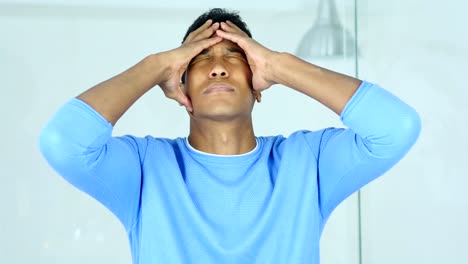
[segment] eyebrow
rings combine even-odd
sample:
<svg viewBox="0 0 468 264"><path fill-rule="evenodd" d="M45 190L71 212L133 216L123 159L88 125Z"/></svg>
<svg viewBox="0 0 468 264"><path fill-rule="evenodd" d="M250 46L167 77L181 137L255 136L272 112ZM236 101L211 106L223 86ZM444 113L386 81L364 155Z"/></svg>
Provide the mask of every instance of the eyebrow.
<svg viewBox="0 0 468 264"><path fill-rule="evenodd" d="M241 48L237 47L228 47L227 49L229 52L238 53L244 54L244 52Z"/></svg>
<svg viewBox="0 0 468 264"><path fill-rule="evenodd" d="M233 53L237 53L244 54L244 52L241 48L237 47L226 47L227 51ZM208 49L204 49L198 54L200 55L204 55L209 53L209 50Z"/></svg>

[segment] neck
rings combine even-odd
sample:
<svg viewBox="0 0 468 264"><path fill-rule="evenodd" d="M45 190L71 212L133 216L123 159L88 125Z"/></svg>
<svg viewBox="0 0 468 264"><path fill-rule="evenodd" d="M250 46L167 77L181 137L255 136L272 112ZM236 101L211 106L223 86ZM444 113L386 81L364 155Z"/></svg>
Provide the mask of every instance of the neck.
<svg viewBox="0 0 468 264"><path fill-rule="evenodd" d="M235 121L195 120L191 117L190 126L190 133L188 139L191 146L200 151L213 154L224 155L237 155L246 153L254 149L256 145L256 141L251 118L247 120Z"/></svg>

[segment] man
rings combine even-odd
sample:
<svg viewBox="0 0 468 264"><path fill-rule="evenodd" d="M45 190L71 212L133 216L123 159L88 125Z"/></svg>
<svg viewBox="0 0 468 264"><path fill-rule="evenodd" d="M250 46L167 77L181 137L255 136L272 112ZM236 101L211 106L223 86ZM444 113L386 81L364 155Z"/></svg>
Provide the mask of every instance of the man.
<svg viewBox="0 0 468 264"><path fill-rule="evenodd" d="M90 89L63 105L40 133L40 148L49 163L69 182L100 201L120 219L128 234L134 263L319 263L319 240L326 221L335 207L348 196L389 169L403 157L415 142L420 132L420 118L414 110L396 97L378 86L307 63L290 54L271 51L253 40L246 26L237 14L220 9L213 9L199 17L190 28L182 45L173 50L150 55L126 71ZM349 129L329 128L316 131L298 131L289 136L255 137L251 116L254 103L261 100L261 93L274 84L281 84L302 93L323 104L339 115ZM111 137L113 125L138 98L154 86L160 86L167 97L175 100L185 107L190 117L190 132L187 138L166 139L149 136L142 138L131 136Z"/></svg>

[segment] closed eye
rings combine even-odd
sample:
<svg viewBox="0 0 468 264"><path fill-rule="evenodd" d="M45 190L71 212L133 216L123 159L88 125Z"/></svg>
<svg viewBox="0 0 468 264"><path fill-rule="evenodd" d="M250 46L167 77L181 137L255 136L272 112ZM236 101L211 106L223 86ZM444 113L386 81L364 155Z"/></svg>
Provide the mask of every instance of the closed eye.
<svg viewBox="0 0 468 264"><path fill-rule="evenodd" d="M244 52L241 48L237 46L232 46L234 47L228 47L226 50L226 54L229 55L236 55L240 57L241 58L246 59L245 53Z"/></svg>
<svg viewBox="0 0 468 264"><path fill-rule="evenodd" d="M225 57L230 59L234 59L241 60L247 62L246 58L240 54L228 54L230 55L226 55Z"/></svg>
<svg viewBox="0 0 468 264"><path fill-rule="evenodd" d="M199 62L204 60L209 59L209 56L205 55L197 55L197 56L193 58L190 64L191 65L192 65Z"/></svg>

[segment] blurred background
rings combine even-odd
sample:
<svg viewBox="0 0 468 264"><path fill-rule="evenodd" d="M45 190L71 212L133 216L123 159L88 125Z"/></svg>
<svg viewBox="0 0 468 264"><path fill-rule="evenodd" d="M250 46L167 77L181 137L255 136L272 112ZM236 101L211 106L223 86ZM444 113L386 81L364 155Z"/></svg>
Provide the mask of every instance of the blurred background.
<svg viewBox="0 0 468 264"><path fill-rule="evenodd" d="M258 1L238 0L221 7L238 10L248 25L256 40L273 50L293 53L313 63L379 84L415 108L421 115L423 128L420 138L408 155L390 171L349 198L336 209L326 226L321 242L321 258L323 264L411 264L468 263L468 190L467 89L468 33L466 29L468 2L459 0L432 1L420 0L373 1L367 0L320 0ZM68 184L51 169L39 153L37 137L42 127L61 104L96 84L125 70L150 54L176 48L193 20L211 7L219 7L220 2L212 0L184 1L128 0L0 0L0 53L1 101L0 108L2 127L0 205L0 263L131 263L130 250L124 229L113 215L93 199ZM317 130L329 126L342 127L339 117L320 104L288 88L277 85L265 92L261 103L254 108L254 122L257 135L287 135L299 129ZM123 116L114 129L114 135L132 134L137 136L182 137L188 135L188 116L178 104L170 100L156 87L145 95Z"/></svg>

